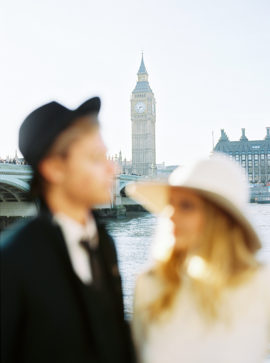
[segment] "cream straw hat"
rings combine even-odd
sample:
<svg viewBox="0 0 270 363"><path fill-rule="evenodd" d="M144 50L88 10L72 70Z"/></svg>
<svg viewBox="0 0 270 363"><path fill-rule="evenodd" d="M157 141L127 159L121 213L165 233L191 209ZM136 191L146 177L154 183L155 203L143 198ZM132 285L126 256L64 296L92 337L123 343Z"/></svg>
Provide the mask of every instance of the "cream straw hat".
<svg viewBox="0 0 270 363"><path fill-rule="evenodd" d="M149 211L160 215L168 204L169 190L171 186L182 188L187 188L193 190L222 208L237 220L243 226L247 233L248 238L247 242L250 249L255 251L261 248L261 243L258 235L247 212L247 208L249 199L249 189L248 182L243 169L236 162L231 160L223 154L216 153L210 158L199 161L189 168L177 167L169 177L168 182L143 182L133 183L126 186L126 193L132 198L140 203Z"/></svg>

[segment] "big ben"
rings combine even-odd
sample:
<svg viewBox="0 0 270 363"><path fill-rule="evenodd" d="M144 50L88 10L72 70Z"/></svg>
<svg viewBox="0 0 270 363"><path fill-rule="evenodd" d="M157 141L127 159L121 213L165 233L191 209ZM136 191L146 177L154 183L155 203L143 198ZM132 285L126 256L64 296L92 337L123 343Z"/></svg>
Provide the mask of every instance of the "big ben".
<svg viewBox="0 0 270 363"><path fill-rule="evenodd" d="M144 62L143 54L142 56L141 63L137 74L138 78L137 83L131 95L131 110L132 132L132 171L134 174L152 177L156 175L156 156L155 135L156 113L156 104L154 94L148 82L148 74Z"/></svg>

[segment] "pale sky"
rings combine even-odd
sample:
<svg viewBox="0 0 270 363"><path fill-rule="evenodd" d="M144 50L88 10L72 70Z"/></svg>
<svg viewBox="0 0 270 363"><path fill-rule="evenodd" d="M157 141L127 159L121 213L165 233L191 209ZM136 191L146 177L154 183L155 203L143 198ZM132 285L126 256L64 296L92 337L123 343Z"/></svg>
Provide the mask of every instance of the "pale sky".
<svg viewBox="0 0 270 363"><path fill-rule="evenodd" d="M240 139L242 126L246 128L247 137L251 139L261 139L265 137L266 127L270 125L270 0L133 0L94 1L86 0L48 0L44 1L24 0L2 0L0 7L1 52L0 83L0 156L13 155L17 147L18 129L25 116L36 107L54 99L69 107L76 107L90 97L97 95L102 98L102 110L100 116L103 132L110 154L114 154L122 150L123 155L131 159L130 95L136 83L142 49L149 78L150 85L155 94L157 115L156 130L157 161L169 164L185 164L201 156L208 155L212 147L212 129L217 142L221 127L225 129L231 141Z"/></svg>

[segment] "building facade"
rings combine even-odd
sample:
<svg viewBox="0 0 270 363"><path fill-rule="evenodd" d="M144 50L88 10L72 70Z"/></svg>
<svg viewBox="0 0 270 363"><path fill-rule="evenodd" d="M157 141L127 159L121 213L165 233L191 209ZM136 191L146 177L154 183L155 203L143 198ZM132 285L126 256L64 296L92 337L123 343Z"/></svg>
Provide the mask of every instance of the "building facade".
<svg viewBox="0 0 270 363"><path fill-rule="evenodd" d="M249 140L246 135L244 127L242 130L242 135L239 141L230 141L223 128L221 131L221 135L219 140L215 146L213 151L222 152L229 155L229 157L234 159L239 162L246 171L250 183L259 183L266 184L270 183L270 127L266 127L267 132L265 138L262 140Z"/></svg>
<svg viewBox="0 0 270 363"><path fill-rule="evenodd" d="M137 83L131 95L131 111L132 133L132 173L138 175L147 176L151 177L156 176L156 148L155 135L156 113L156 104L154 94L148 82L148 74L144 63L143 54L142 56L140 67L137 74L138 78Z"/></svg>

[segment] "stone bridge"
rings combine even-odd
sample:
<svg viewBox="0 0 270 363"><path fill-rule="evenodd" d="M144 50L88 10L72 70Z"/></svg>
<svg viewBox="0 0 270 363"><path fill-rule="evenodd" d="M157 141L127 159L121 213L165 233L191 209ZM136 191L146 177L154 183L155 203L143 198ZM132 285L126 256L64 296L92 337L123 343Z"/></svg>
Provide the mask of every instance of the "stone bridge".
<svg viewBox="0 0 270 363"><path fill-rule="evenodd" d="M30 182L32 175L32 170L30 166L26 165L21 165L0 163L0 231L1 229L1 223L7 224L2 220L9 219L15 219L19 217L25 217L30 216L36 213L36 207L34 203L30 203L30 198L29 194L30 186ZM107 215L109 209L122 209L119 207L138 205L133 201L126 197L125 190L126 185L134 181L140 180L143 178L138 176L121 174L116 177L114 188L112 195L111 203L107 205L99 206L98 209L107 210Z"/></svg>

